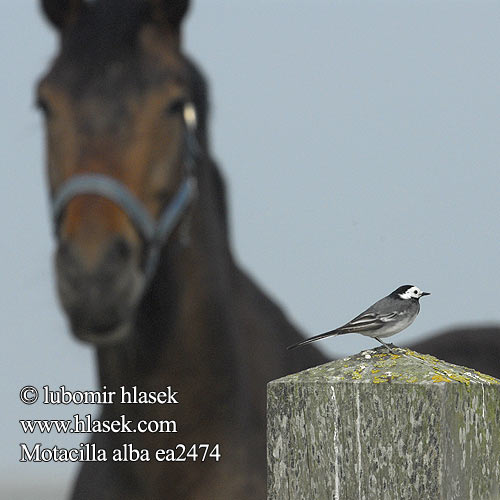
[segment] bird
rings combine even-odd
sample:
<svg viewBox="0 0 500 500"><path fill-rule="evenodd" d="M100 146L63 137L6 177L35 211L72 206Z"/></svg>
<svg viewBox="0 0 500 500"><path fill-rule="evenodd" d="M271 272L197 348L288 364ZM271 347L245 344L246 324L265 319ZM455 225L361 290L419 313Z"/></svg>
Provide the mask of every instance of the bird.
<svg viewBox="0 0 500 500"><path fill-rule="evenodd" d="M335 329L298 342L287 347L287 349L293 349L329 337L351 333L359 333L373 338L386 347L391 351L391 347L380 339L388 337L400 332L412 324L420 310L419 298L430 294L430 292L423 292L415 285L404 285L399 287L390 294L376 302L363 312L347 323Z"/></svg>

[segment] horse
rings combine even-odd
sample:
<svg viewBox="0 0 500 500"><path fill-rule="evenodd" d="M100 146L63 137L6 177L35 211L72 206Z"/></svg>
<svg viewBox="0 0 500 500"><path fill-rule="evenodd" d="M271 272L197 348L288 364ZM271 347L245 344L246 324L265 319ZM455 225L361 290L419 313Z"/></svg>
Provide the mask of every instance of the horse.
<svg viewBox="0 0 500 500"><path fill-rule="evenodd" d="M91 443L106 451L106 462L83 462L74 489L72 499L249 499L266 498L265 389L267 381L327 361L317 349L291 355L283 347L302 338L282 312L235 263L230 249L224 182L210 154L206 128L208 105L205 78L180 49L180 26L188 7L188 1L100 0L92 3L81 0L42 0L43 13L60 35L60 51L37 85L37 102L45 117L48 176L56 239L55 267L58 295L74 336L95 346L100 386L119 393L121 386L148 394L172 389L177 404L130 404L115 400L112 405L102 405L101 421L114 421L123 415L135 425L142 421L174 421L178 432L93 433ZM149 452L143 461L112 460L112 452L127 445ZM165 463L166 449L181 454L185 446L185 456ZM190 447L209 444L207 457L200 457L205 450ZM157 450L162 450L162 460L156 460Z"/></svg>
<svg viewBox="0 0 500 500"><path fill-rule="evenodd" d="M131 422L117 432L94 432L90 443L107 454L105 462L85 461L80 469L72 495L73 500L118 498L122 500L157 499L263 499L266 493L265 390L267 381L325 362L327 358L313 346L290 353L285 347L303 338L278 306L268 298L234 260L231 251L224 180L211 156L206 124L209 111L206 80L195 64L182 52L181 25L189 6L188 0L41 0L42 11L59 35L59 52L37 85L37 102L45 118L48 181L56 241L55 270L59 299L75 338L95 346L100 386L119 395L121 388L144 395L135 405L120 399L101 406L101 422ZM168 432L135 432L141 423L168 424ZM169 402L158 402L159 393L169 393ZM445 357L446 343L437 350Z"/></svg>

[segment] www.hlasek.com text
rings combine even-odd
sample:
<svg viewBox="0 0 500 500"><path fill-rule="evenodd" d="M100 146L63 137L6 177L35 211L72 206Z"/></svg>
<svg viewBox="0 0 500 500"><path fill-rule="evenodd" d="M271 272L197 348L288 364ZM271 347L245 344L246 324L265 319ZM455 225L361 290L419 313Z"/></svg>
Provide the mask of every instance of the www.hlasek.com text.
<svg viewBox="0 0 500 500"><path fill-rule="evenodd" d="M177 424L175 420L140 420L135 424L124 415L120 415L119 418L111 420L105 419L93 419L90 413L85 415L74 414L72 419L54 419L50 420L34 419L21 419L19 422L24 433L32 433L36 432L47 433L54 431L58 433L137 433L177 433Z"/></svg>

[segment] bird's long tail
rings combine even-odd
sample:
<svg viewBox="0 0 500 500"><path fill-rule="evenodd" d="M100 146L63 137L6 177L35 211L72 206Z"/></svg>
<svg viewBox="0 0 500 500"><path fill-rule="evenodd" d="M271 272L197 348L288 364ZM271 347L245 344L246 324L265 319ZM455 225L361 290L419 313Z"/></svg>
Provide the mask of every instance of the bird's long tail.
<svg viewBox="0 0 500 500"><path fill-rule="evenodd" d="M327 337L340 335L338 334L342 333L337 329L335 330L329 331L312 337L291 345L287 347L288 350L296 348L322 339Z"/></svg>

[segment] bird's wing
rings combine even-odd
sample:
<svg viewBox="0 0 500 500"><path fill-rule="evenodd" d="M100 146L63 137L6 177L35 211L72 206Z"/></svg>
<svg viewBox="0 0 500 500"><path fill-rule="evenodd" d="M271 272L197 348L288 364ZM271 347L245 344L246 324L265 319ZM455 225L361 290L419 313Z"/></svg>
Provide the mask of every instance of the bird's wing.
<svg viewBox="0 0 500 500"><path fill-rule="evenodd" d="M344 325L328 332L325 332L292 345L288 346L287 349L294 349L297 347L329 337L333 337L337 335L342 335L345 333L355 333L372 332L377 330L392 321L396 321L400 313L397 311L390 311L383 313L376 313L369 311L365 311Z"/></svg>
<svg viewBox="0 0 500 500"><path fill-rule="evenodd" d="M388 313L379 314L371 312L364 312L346 324L334 330L323 333L304 340L287 347L287 349L291 349L314 342L321 339L333 336L349 333L361 333L367 331L375 331L380 328L385 324L391 321L395 321L400 313L393 311Z"/></svg>
<svg viewBox="0 0 500 500"><path fill-rule="evenodd" d="M354 333L360 333L368 331L374 331L380 329L387 323L397 320L399 313L396 311L389 311L391 312L383 313L365 312L355 318L346 324L337 329L337 334Z"/></svg>

